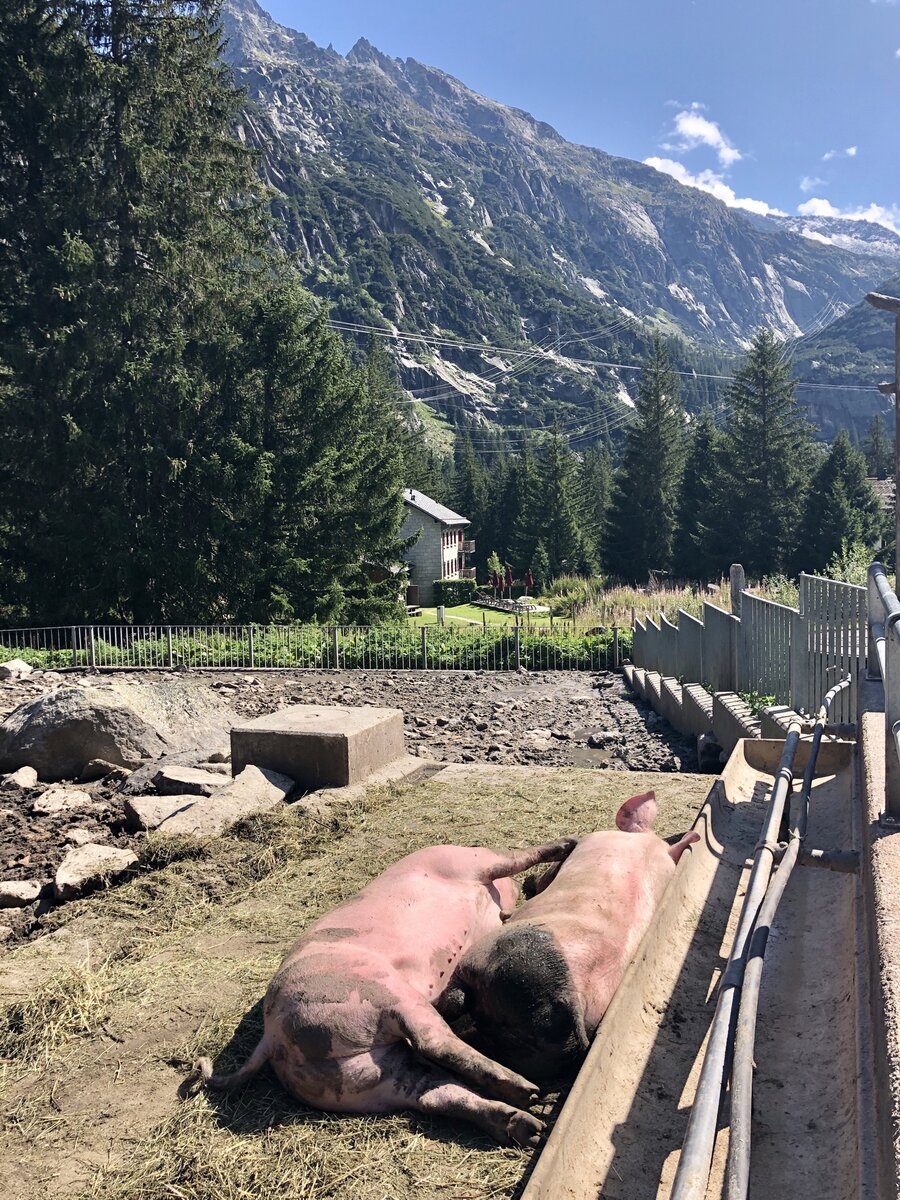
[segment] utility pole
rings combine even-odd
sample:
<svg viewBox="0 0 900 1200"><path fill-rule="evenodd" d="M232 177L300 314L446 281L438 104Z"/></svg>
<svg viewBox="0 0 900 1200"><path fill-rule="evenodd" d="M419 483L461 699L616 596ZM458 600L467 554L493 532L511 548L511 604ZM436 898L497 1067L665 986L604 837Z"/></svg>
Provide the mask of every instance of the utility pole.
<svg viewBox="0 0 900 1200"><path fill-rule="evenodd" d="M895 436L894 480L895 484L895 589L900 586L900 297L887 296L877 293L869 293L866 298L873 307L891 314L895 317L895 360L894 381L879 384L879 390L882 394L894 396Z"/></svg>

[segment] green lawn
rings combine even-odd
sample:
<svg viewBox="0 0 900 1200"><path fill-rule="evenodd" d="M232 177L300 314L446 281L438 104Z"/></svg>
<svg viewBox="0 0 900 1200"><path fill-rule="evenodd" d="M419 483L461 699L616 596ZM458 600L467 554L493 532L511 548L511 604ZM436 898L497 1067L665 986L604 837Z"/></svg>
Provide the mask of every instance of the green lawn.
<svg viewBox="0 0 900 1200"><path fill-rule="evenodd" d="M474 622L481 624L486 617L487 624L496 625L515 624L515 618L513 614L491 609L484 609L471 605L461 605L445 609L446 624L467 624ZM418 625L432 625L437 623L436 607L423 607L420 616L409 618L411 623ZM549 614L532 614L530 618L531 624L549 624ZM521 617L520 622L525 623L525 618Z"/></svg>

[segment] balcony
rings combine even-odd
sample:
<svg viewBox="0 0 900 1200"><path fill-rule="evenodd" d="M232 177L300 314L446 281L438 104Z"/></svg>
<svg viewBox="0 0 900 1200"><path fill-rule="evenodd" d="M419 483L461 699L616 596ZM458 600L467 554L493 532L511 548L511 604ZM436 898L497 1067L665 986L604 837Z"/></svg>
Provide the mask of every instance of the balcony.
<svg viewBox="0 0 900 1200"><path fill-rule="evenodd" d="M464 540L461 544L462 554L473 554L475 551L475 540Z"/></svg>
<svg viewBox="0 0 900 1200"><path fill-rule="evenodd" d="M467 568L465 567L460 569L459 574L461 578L475 580L476 576L476 568Z"/></svg>

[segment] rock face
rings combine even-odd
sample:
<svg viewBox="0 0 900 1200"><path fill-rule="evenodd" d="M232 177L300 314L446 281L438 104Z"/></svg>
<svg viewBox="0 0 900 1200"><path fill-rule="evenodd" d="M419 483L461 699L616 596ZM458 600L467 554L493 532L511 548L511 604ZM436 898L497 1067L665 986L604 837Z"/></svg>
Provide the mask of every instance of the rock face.
<svg viewBox="0 0 900 1200"><path fill-rule="evenodd" d="M138 861L137 855L130 851L90 843L75 848L67 853L56 872L54 890L57 900L69 900L84 894L103 883L120 876Z"/></svg>
<svg viewBox="0 0 900 1200"><path fill-rule="evenodd" d="M129 708L109 695L96 689L71 687L58 690L19 707L0 726L0 771L13 771L25 765L34 766L40 778L50 781L79 778L89 762L98 758L116 766L135 768L144 760L159 757L167 748L168 743L156 730Z"/></svg>
<svg viewBox="0 0 900 1200"><path fill-rule="evenodd" d="M158 826L159 832L211 836L219 835L227 826L244 817L276 807L285 800L295 786L293 780L276 772L248 765L232 782L209 797L200 797L189 807L162 821Z"/></svg>

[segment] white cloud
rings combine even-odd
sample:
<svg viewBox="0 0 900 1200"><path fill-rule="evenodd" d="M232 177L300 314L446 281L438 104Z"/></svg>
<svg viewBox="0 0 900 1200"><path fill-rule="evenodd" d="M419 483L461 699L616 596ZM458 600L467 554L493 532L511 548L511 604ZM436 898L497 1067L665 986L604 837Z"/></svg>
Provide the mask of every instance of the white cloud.
<svg viewBox="0 0 900 1200"><path fill-rule="evenodd" d="M693 102L688 109L683 109L675 114L673 136L677 137L677 141L662 144L662 148L667 150L690 151L701 146L708 146L716 152L721 166L728 167L741 160L742 154L723 133L716 122L703 115L701 103Z"/></svg>
<svg viewBox="0 0 900 1200"><path fill-rule="evenodd" d="M855 157L858 152L858 147L854 145L846 148L845 152L848 157Z"/></svg>
<svg viewBox="0 0 900 1200"><path fill-rule="evenodd" d="M805 193L811 192L817 188L824 185L826 181L817 177L804 176L800 181L799 188Z"/></svg>
<svg viewBox="0 0 900 1200"><path fill-rule="evenodd" d="M735 192L724 180L722 176L711 170L705 170L697 174L691 173L682 163L666 158L651 157L644 160L645 164L671 176L682 184L710 193L730 207L741 209L762 215L787 215L763 201L738 197Z"/></svg>
<svg viewBox="0 0 900 1200"><path fill-rule="evenodd" d="M829 149L822 157L822 161L830 161L839 157L848 157L852 158L857 156L858 151L858 147L854 145L843 149Z"/></svg>
<svg viewBox="0 0 900 1200"><path fill-rule="evenodd" d="M837 217L854 221L868 221L882 226L900 235L900 205L896 204L885 206L873 202L866 206L842 210L825 198L814 197L799 205L797 210L801 215L831 217Z"/></svg>
<svg viewBox="0 0 900 1200"><path fill-rule="evenodd" d="M898 48L895 52L895 57L899 59L900 59L900 48Z"/></svg>

